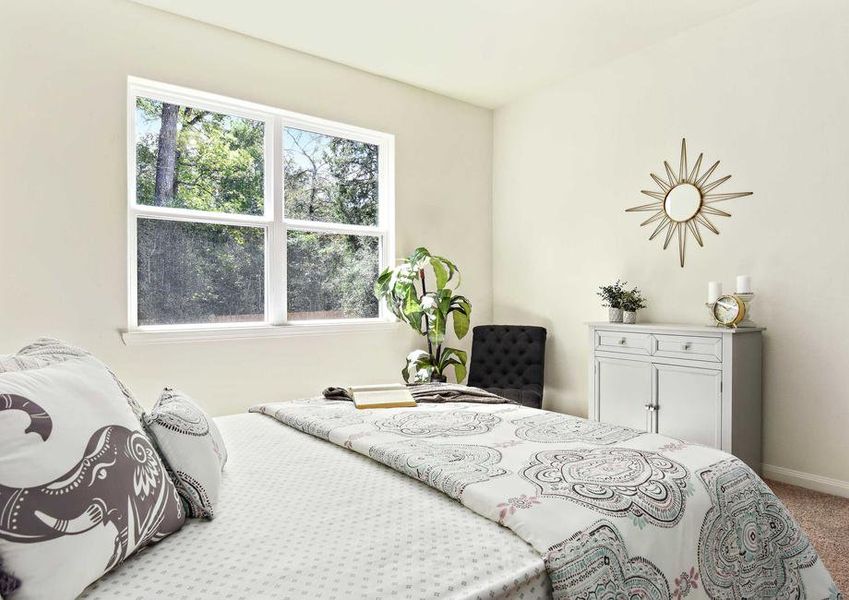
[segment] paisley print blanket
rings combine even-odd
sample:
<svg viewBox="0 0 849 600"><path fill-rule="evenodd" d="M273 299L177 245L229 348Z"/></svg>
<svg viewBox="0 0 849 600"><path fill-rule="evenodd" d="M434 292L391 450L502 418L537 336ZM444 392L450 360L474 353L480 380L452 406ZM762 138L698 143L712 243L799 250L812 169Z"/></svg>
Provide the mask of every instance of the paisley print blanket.
<svg viewBox="0 0 849 600"><path fill-rule="evenodd" d="M292 427L360 453L437 488L475 512L509 528L543 555L556 599L664 599L841 598L837 588L802 529L762 480L741 461L721 451L635 430L517 405L464 403L424 404L414 408L359 410L344 401L315 399L259 405L250 411L266 414Z"/></svg>

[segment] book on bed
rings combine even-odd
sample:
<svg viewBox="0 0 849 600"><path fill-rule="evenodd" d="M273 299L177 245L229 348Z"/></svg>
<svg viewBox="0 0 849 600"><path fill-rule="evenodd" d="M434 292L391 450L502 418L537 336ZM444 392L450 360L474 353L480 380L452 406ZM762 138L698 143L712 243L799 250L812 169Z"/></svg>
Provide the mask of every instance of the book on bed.
<svg viewBox="0 0 849 600"><path fill-rule="evenodd" d="M348 388L351 396L356 407L361 409L374 408L415 407L416 403L407 387L402 384L379 384L377 385L353 386Z"/></svg>

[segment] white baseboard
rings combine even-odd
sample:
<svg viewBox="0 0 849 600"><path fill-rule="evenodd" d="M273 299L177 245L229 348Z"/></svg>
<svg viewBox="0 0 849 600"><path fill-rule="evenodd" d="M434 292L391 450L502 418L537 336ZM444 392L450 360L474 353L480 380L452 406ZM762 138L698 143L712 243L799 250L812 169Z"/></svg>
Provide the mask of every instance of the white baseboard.
<svg viewBox="0 0 849 600"><path fill-rule="evenodd" d="M765 479L771 479L780 482L798 486L813 490L838 496L849 498L849 482L839 480L768 464L762 464L762 474Z"/></svg>

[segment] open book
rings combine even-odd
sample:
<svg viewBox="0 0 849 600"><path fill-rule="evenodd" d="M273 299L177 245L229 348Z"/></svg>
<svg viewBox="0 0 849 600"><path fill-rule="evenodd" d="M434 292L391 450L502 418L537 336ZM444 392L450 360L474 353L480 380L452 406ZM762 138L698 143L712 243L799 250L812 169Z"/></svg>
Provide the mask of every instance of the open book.
<svg viewBox="0 0 849 600"><path fill-rule="evenodd" d="M376 385L353 386L348 389L356 407L361 409L372 408L415 407L416 403L407 387L402 384L380 384Z"/></svg>

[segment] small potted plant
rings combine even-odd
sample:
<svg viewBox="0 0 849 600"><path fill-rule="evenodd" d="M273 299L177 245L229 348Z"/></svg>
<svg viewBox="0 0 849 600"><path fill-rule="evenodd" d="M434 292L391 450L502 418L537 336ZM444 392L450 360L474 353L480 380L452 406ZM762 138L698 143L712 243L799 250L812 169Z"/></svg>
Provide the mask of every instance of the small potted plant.
<svg viewBox="0 0 849 600"><path fill-rule="evenodd" d="M636 287L624 292L621 299L621 307L623 311L623 322L626 324L635 324L637 319L637 311L646 307L646 302L640 290Z"/></svg>
<svg viewBox="0 0 849 600"><path fill-rule="evenodd" d="M622 299L625 292L624 285L628 282L622 282L618 280L613 284L604 286L600 286L598 295L603 301L602 306L607 307L609 316L609 322L614 323L618 323L623 321Z"/></svg>

